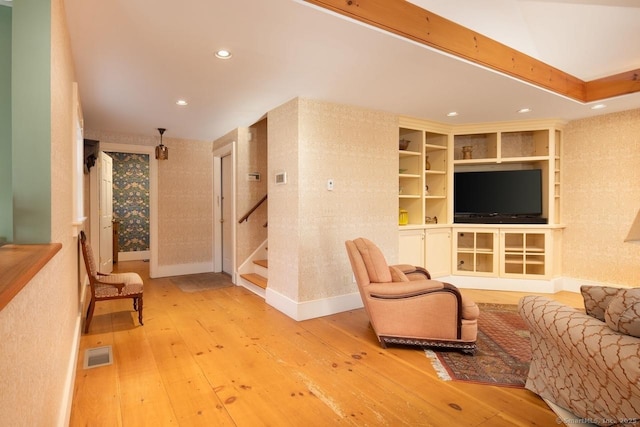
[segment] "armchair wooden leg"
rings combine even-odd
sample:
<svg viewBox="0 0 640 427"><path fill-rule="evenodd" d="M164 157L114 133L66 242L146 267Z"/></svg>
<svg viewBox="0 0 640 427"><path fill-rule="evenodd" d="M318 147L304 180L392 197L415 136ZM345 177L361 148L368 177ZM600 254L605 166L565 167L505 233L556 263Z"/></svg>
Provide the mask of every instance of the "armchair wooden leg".
<svg viewBox="0 0 640 427"><path fill-rule="evenodd" d="M143 308L143 297L141 296L137 298L136 297L138 309L138 316L140 325L143 325L143 316L142 312Z"/></svg>
<svg viewBox="0 0 640 427"><path fill-rule="evenodd" d="M90 324L93 316L95 305L95 300L91 299L88 308L85 322L85 326L84 330L85 334L88 333Z"/></svg>

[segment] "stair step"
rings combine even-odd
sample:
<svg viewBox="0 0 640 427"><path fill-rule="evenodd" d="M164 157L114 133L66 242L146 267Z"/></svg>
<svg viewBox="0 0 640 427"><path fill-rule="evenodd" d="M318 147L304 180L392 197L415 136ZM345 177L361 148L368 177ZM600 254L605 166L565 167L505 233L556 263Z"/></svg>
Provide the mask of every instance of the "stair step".
<svg viewBox="0 0 640 427"><path fill-rule="evenodd" d="M247 274L241 274L241 278L245 279L246 280L263 289L267 289L267 279L264 277L258 274L253 273L249 273Z"/></svg>
<svg viewBox="0 0 640 427"><path fill-rule="evenodd" d="M260 259L262 260L254 260L253 263L263 267L266 268L268 268L268 260L264 259Z"/></svg>

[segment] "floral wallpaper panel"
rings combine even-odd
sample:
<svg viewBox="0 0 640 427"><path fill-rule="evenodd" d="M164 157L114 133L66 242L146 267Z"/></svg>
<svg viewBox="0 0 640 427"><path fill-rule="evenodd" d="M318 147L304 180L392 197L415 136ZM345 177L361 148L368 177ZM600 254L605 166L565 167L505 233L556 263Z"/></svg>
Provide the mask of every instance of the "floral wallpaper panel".
<svg viewBox="0 0 640 427"><path fill-rule="evenodd" d="M111 152L107 153L113 158L113 200L114 218L120 222L119 229L119 252L149 251L149 156L145 154L121 153Z"/></svg>

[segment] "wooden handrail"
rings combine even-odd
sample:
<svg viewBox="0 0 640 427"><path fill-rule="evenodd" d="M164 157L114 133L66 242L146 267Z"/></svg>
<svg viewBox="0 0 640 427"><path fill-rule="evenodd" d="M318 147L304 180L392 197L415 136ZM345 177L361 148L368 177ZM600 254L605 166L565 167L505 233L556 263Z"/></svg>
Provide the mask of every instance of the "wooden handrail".
<svg viewBox="0 0 640 427"><path fill-rule="evenodd" d="M268 195L266 193L265 196L252 207L238 222L239 223L243 223L241 222L247 221L250 216L261 204L267 200Z"/></svg>

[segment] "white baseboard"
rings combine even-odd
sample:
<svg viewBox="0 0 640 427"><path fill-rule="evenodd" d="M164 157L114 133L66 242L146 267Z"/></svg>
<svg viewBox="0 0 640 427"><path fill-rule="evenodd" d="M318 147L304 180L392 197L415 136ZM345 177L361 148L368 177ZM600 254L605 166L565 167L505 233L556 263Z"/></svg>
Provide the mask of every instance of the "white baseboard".
<svg viewBox="0 0 640 427"><path fill-rule="evenodd" d="M611 283L599 282L589 280L572 278L565 277L563 280L563 290L568 291L575 292L579 293L581 285L604 286L623 288L630 288L630 286L622 284L615 284Z"/></svg>
<svg viewBox="0 0 640 427"><path fill-rule="evenodd" d="M301 302L294 301L288 297L277 292L270 288L266 289L266 302L270 305L297 321L305 320L334 314L363 307L362 301L359 292L321 299Z"/></svg>
<svg viewBox="0 0 640 427"><path fill-rule="evenodd" d="M74 332L74 337L69 354L70 354L63 390L63 394L61 397L60 415L57 424L60 427L65 427L69 425L72 406L76 374L76 369L79 351L83 316L80 312L76 317Z"/></svg>
<svg viewBox="0 0 640 427"><path fill-rule="evenodd" d="M174 276L203 273L213 272L213 261L209 262L189 264L168 265L158 266L157 269L156 274L154 278Z"/></svg>
<svg viewBox="0 0 640 427"><path fill-rule="evenodd" d="M563 290L563 278L556 278L548 280L524 279L510 279L494 277L455 276L454 276L438 277L436 280L452 284L461 289L465 288L487 290L528 292L541 293L554 293Z"/></svg>
<svg viewBox="0 0 640 427"><path fill-rule="evenodd" d="M125 261L142 260L146 260L150 259L150 251L132 251L128 252L118 252L118 261Z"/></svg>

